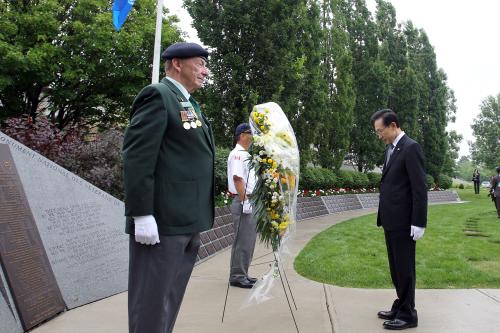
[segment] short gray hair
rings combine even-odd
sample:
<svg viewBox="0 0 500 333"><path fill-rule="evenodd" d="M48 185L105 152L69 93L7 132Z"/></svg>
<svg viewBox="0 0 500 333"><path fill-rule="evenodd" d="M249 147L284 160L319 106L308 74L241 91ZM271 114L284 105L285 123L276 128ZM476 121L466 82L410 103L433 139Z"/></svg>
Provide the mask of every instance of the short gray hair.
<svg viewBox="0 0 500 333"><path fill-rule="evenodd" d="M164 64L164 67L166 72L170 70L172 66L172 59L167 59Z"/></svg>

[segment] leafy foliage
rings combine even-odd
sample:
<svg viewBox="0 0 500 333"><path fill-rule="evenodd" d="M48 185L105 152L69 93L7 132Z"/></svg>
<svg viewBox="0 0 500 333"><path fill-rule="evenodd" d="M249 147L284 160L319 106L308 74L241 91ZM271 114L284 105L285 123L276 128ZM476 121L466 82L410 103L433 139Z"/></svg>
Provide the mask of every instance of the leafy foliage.
<svg viewBox="0 0 500 333"><path fill-rule="evenodd" d="M49 121L48 117L39 117L38 121L34 122L30 116L24 115L23 117L17 118L11 118L5 121L2 131L7 135L41 154L56 163L61 164L69 156L74 156L79 147L82 136L78 129L72 128L62 131L55 125Z"/></svg>
<svg viewBox="0 0 500 333"><path fill-rule="evenodd" d="M122 173L121 150L123 135L121 131L116 129L111 129L92 135L84 135L75 128L61 130L49 121L47 117L41 115L35 124L30 117L26 116L22 118L9 118L2 129L4 133L86 180L96 186L118 198L123 199L123 186Z"/></svg>
<svg viewBox="0 0 500 333"><path fill-rule="evenodd" d="M426 185L428 190L434 187L435 184L435 180L433 176L429 174L427 174L426 177Z"/></svg>
<svg viewBox="0 0 500 333"><path fill-rule="evenodd" d="M112 25L110 1L100 0L41 0L37 1L1 1L0 7L0 98L2 105L0 119L28 114L36 121L40 110L49 115L50 120L61 128L81 123L94 124L102 128L124 124L128 116L128 110L137 92L150 81L152 66L156 0L137 1L121 31L116 33ZM180 39L180 33L172 24L177 20L173 17L166 19L163 26L162 41L164 46Z"/></svg>
<svg viewBox="0 0 500 333"><path fill-rule="evenodd" d="M445 174L440 174L438 178L436 180L436 186L442 189L448 189L452 187L453 183L453 182L452 178Z"/></svg>
<svg viewBox="0 0 500 333"><path fill-rule="evenodd" d="M500 93L495 96L489 96L482 101L481 106L481 111L479 115L474 121L472 127L476 141L471 146L472 157L476 163L482 163L486 166L492 169L496 167L500 166Z"/></svg>
<svg viewBox="0 0 500 333"><path fill-rule="evenodd" d="M215 160L215 191L217 195L221 193L225 193L227 190L227 162L230 151L228 148L221 147L217 147L216 151Z"/></svg>

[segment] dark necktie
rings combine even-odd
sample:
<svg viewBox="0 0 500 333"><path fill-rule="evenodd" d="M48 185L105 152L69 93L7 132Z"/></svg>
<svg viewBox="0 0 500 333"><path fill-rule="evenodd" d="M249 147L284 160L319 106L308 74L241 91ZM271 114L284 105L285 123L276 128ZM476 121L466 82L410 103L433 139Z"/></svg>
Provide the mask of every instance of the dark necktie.
<svg viewBox="0 0 500 333"><path fill-rule="evenodd" d="M199 105L196 101L192 96L189 97L189 101L192 104L194 109L197 114L198 118L201 119L201 110Z"/></svg>
<svg viewBox="0 0 500 333"><path fill-rule="evenodd" d="M388 164L392 154L395 147L393 144L390 144L388 148L387 153L386 165Z"/></svg>

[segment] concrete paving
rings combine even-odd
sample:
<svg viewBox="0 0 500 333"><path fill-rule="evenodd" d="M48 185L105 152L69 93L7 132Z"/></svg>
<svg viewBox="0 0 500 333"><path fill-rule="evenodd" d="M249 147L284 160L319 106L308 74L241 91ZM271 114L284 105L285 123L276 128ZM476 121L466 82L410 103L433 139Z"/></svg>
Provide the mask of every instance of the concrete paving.
<svg viewBox="0 0 500 333"><path fill-rule="evenodd" d="M285 261L284 265L297 307L294 313L301 333L331 332L338 333L365 333L388 332L382 328L383 321L376 317L377 312L392 303L396 293L391 289L368 289L342 288L315 282L302 277L293 270L293 259L313 236L332 225L348 219L370 213L375 210L359 210L330 215L298 223L296 234L290 248L291 258ZM195 267L180 312L174 331L176 333L254 332L291 333L296 331L281 284L274 285L272 300L242 309L242 305L248 294L247 290L231 287L223 324L221 320L227 286L230 252L226 250ZM420 323L418 327L408 331L418 333L481 333L500 332L500 289L469 289L465 290L417 290L416 300ZM127 332L127 294L123 293L67 312L34 330L35 333L84 333L95 332L110 333ZM268 262L273 258L268 249L259 243L255 252L251 275L260 276L269 270Z"/></svg>

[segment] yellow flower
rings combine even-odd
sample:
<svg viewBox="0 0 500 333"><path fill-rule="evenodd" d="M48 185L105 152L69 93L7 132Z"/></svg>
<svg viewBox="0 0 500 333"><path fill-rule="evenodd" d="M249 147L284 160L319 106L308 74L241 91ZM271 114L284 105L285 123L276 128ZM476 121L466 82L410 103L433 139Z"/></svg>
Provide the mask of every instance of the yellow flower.
<svg viewBox="0 0 500 333"><path fill-rule="evenodd" d="M275 168L277 168L277 163L275 162L273 162L273 168L277 169Z"/></svg>
<svg viewBox="0 0 500 333"><path fill-rule="evenodd" d="M296 182L296 177L291 173L287 173L287 174L289 181L289 185L291 189L295 188Z"/></svg>
<svg viewBox="0 0 500 333"><path fill-rule="evenodd" d="M277 133L276 136L277 138L282 140L283 141L289 146L294 146L292 139L287 132L282 131L282 132Z"/></svg>
<svg viewBox="0 0 500 333"><path fill-rule="evenodd" d="M273 164L273 160L272 159L268 159L267 162L269 164Z"/></svg>
<svg viewBox="0 0 500 333"><path fill-rule="evenodd" d="M263 132L265 128L264 126L260 126L260 128Z"/></svg>
<svg viewBox="0 0 500 333"><path fill-rule="evenodd" d="M283 222L279 224L279 228L282 230L286 229L287 228L289 223L287 222Z"/></svg>

